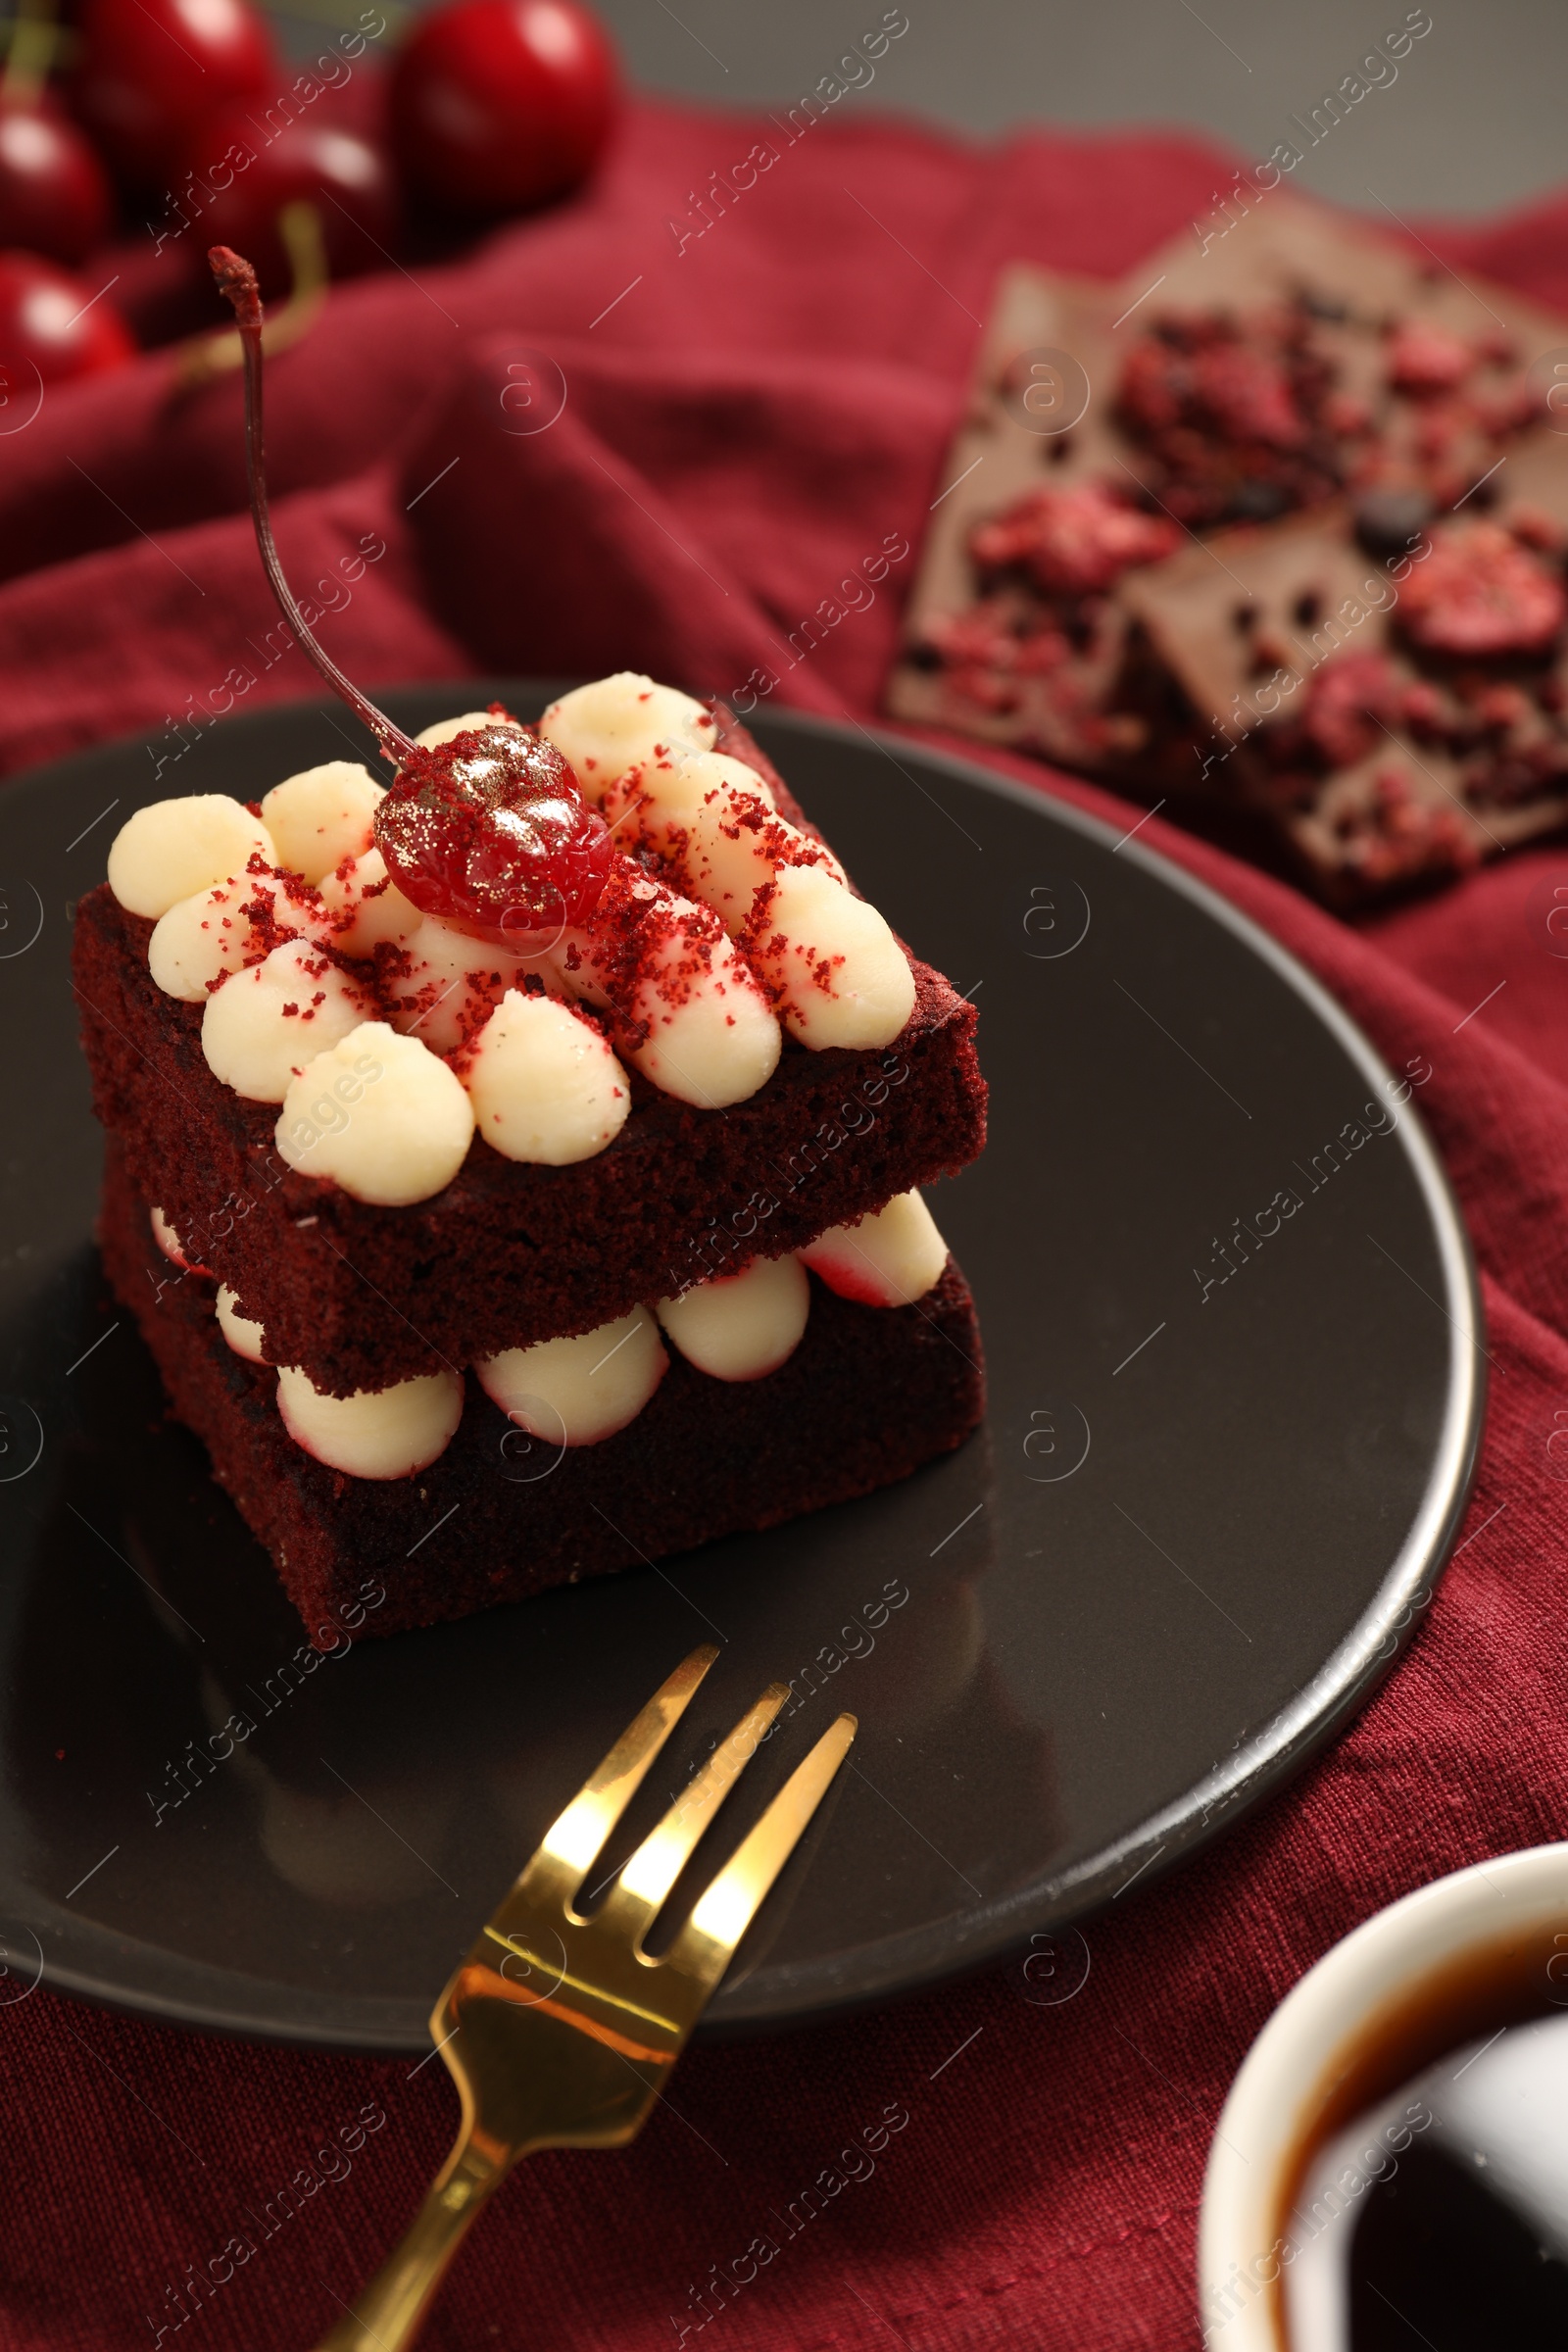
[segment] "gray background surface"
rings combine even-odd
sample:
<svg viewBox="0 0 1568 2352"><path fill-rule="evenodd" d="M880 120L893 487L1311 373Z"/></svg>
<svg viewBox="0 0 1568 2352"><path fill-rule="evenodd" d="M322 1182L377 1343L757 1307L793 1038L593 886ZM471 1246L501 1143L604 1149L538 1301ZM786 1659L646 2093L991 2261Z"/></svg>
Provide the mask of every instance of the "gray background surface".
<svg viewBox="0 0 1568 2352"><path fill-rule="evenodd" d="M1181 125L1222 138L1255 161L1287 135L1286 119L1332 91L1382 35L1404 24L1403 0L903 0L910 30L891 47L855 106L913 113L988 137L1023 123ZM1303 161L1294 184L1375 212L1369 189L1396 208L1463 215L1508 204L1568 178L1568 7L1565 0L1427 0L1434 27L1398 66L1397 81L1373 90ZM794 99L812 86L849 42L878 24L887 0L597 0L636 81L651 89L733 104Z"/></svg>
<svg viewBox="0 0 1568 2352"><path fill-rule="evenodd" d="M1289 135L1288 117L1310 112L1386 34L1405 24L1407 0L901 0L910 24L855 96L856 109L893 110L987 138L1023 125L1160 125L1210 134L1256 162ZM1425 0L1433 29L1298 167L1294 185L1376 213L1379 203L1438 216L1483 214L1568 181L1568 0ZM615 34L632 82L654 91L723 104L771 106L809 91L851 43L879 24L887 0L589 0ZM286 49L303 56L327 23L354 23L359 0L269 0ZM384 0L389 19L405 13L401 0Z"/></svg>

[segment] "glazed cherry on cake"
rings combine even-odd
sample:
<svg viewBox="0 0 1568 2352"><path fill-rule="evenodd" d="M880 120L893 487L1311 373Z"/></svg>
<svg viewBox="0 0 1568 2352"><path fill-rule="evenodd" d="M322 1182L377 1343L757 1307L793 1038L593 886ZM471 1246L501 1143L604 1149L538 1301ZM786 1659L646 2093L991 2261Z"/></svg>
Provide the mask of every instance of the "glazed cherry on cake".
<svg viewBox="0 0 1568 2352"><path fill-rule="evenodd" d="M416 748L375 813L375 842L403 894L419 909L492 943L544 954L567 927L586 924L598 905L611 869L612 846L609 828L598 811L587 807L572 771L553 745L519 729L497 709L493 723L461 734L433 749Z"/></svg>

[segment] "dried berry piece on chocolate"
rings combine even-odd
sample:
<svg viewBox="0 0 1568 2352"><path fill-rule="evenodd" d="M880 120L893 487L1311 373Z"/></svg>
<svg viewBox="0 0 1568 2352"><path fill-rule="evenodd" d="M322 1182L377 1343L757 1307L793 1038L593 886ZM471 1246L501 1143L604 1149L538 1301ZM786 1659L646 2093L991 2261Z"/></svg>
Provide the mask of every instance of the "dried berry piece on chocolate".
<svg viewBox="0 0 1568 2352"><path fill-rule="evenodd" d="M1479 366L1482 355L1471 342L1431 321L1406 320L1396 327L1390 338L1388 369L1390 382L1405 393L1422 394L1452 391Z"/></svg>
<svg viewBox="0 0 1568 2352"><path fill-rule="evenodd" d="M1495 523L1478 522L1467 529L1435 534L1431 555L1404 581L1398 614L1411 642L1428 651L1461 659L1540 652L1558 636L1568 615L1568 603L1561 577Z"/></svg>
<svg viewBox="0 0 1568 2352"><path fill-rule="evenodd" d="M1182 542L1179 528L1164 516L1147 514L1102 484L1090 483L1071 490L1036 489L973 530L970 552L984 572L1021 565L1047 593L1085 594L1109 590L1127 569L1162 560Z"/></svg>

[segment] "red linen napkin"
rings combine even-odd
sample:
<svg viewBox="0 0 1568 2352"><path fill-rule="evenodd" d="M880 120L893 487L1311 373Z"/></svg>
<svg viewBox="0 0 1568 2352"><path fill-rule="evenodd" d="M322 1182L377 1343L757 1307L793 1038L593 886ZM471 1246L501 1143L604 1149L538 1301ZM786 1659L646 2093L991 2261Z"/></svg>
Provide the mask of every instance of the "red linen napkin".
<svg viewBox="0 0 1568 2352"><path fill-rule="evenodd" d="M1015 1970L783 2041L689 2054L674 2094L629 2153L539 2158L500 2196L457 2265L428 2334L432 2352L665 2352L682 2342L756 2352L1039 2345L1092 2352L1196 2344L1193 2236L1205 2148L1229 2080L1271 2007L1329 1943L1381 1903L1461 1863L1563 1833L1568 1817L1562 1497L1544 1451L1568 1394L1568 971L1530 928L1532 885L1568 871L1568 851L1539 850L1357 930L1153 819L1141 835L1219 887L1308 961L1396 1062L1430 1060L1421 1102L1463 1200L1484 1272L1495 1369L1486 1456L1464 1544L1407 1662L1322 1762L1200 1861L1090 1925L1091 1980L1066 2005L1033 2006ZM507 666L541 671L633 666L725 695L783 662L789 632L881 550L887 577L780 681L777 700L871 717L920 538L998 267L1011 258L1110 274L1208 207L1229 160L1176 138L1025 138L989 153L853 115L854 98L791 146L768 121L643 105L595 191L448 266L351 284L270 377L270 429L278 540L336 658L366 683ZM451 2138L457 2105L442 2069L247 2048L115 2019L41 1991L0 2010L0 2343L10 2352L191 2344L284 2352L313 2343L402 2226ZM156 355L123 375L50 395L35 424L0 444L0 760L11 769L81 743L315 688L297 652L281 655L244 513L237 384L177 399ZM1567 200L1480 232L1427 232L1451 260L1568 305ZM754 186L698 237L687 196L765 138L780 152ZM246 2217L294 2180L302 2209L225 2275ZM1001 763L1123 824L1133 820L1111 798L1016 761ZM820 2180L827 2205L791 2238L770 2219ZM564 411L530 433L548 372L530 351L564 372ZM347 2175L317 2154L364 2131Z"/></svg>

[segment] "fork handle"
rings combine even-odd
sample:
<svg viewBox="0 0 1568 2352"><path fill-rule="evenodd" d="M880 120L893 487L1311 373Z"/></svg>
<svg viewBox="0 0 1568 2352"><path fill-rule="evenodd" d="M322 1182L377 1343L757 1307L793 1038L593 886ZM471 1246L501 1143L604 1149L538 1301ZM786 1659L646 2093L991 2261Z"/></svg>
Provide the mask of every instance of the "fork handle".
<svg viewBox="0 0 1568 2352"><path fill-rule="evenodd" d="M461 2138L398 2245L320 2344L318 2352L402 2352L414 2339L441 2282L471 2223L511 2167L482 2152L471 2138Z"/></svg>

